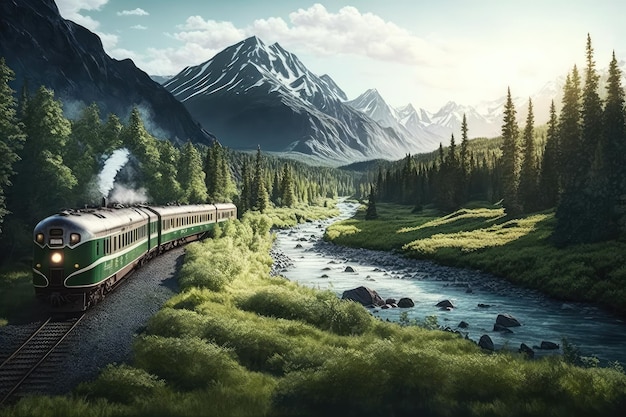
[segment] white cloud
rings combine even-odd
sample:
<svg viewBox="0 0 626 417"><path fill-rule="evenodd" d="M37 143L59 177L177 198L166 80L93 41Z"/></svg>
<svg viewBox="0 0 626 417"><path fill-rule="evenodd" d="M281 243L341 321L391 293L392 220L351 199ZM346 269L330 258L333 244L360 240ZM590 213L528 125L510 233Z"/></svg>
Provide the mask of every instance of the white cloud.
<svg viewBox="0 0 626 417"><path fill-rule="evenodd" d="M146 16L150 14L144 10L140 8L137 8L133 10L124 10L120 12L116 12L118 16Z"/></svg>
<svg viewBox="0 0 626 417"><path fill-rule="evenodd" d="M336 13L329 12L322 4L316 4L307 9L300 9L289 14L289 24L280 18L257 19L246 31L270 42L278 41L286 47L303 47L310 51L320 55L334 55L338 54L363 56L376 60L389 61L407 64L417 64L424 65L445 59L444 51L440 47L413 34L409 31L372 13L361 13L357 8L350 6L343 7Z"/></svg>
<svg viewBox="0 0 626 417"><path fill-rule="evenodd" d="M147 28L148 27L138 24L136 25L134 25L130 27L131 29L140 30L146 30Z"/></svg>
<svg viewBox="0 0 626 417"><path fill-rule="evenodd" d="M99 26L100 23L90 17L80 14L80 10L91 11L97 11L109 1L107 0L54 0L62 17L72 21L93 31L95 31Z"/></svg>
<svg viewBox="0 0 626 417"><path fill-rule="evenodd" d="M289 15L289 23L278 16L256 20L244 28L238 28L232 22L207 20L200 16L189 16L184 24L176 26L180 31L167 35L181 42L181 47L174 49L151 49L138 64L152 74L171 74L171 68L180 68L180 65L195 65L211 57L221 50L254 34L269 43L279 42L284 46L295 51L304 51L320 56L352 55L360 56L379 61L407 64L431 65L447 61L447 55L441 46L418 37L406 30L371 13L362 13L354 7L348 6L341 9L336 13L329 12L322 4L316 4L307 9L299 9ZM158 63L158 67L151 66Z"/></svg>
<svg viewBox="0 0 626 417"><path fill-rule="evenodd" d="M103 6L107 4L109 0L54 0L62 17L68 20L70 20L84 27L97 34L101 39L105 50L109 50L115 47L118 42L118 36L113 34L98 31L100 23L96 20L89 16L84 15L79 12L84 11L99 11Z"/></svg>

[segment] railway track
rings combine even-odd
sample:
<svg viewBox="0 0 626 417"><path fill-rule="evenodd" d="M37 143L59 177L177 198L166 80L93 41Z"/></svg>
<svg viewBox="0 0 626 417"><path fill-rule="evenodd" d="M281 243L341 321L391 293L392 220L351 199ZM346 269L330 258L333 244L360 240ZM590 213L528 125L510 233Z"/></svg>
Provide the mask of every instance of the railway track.
<svg viewBox="0 0 626 417"><path fill-rule="evenodd" d="M85 314L69 320L56 320L49 318L11 355L0 364L0 405L7 404L27 393L45 393L49 388L49 384L54 372L55 354L59 354L59 347L66 338L78 324Z"/></svg>

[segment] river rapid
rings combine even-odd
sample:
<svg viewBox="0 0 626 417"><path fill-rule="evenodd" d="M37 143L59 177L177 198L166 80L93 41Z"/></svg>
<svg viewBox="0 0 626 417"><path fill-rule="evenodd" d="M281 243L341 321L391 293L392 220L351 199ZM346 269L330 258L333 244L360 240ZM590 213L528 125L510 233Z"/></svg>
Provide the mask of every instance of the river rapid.
<svg viewBox="0 0 626 417"><path fill-rule="evenodd" d="M274 251L291 260L277 272L288 279L310 287L333 290L340 298L344 291L362 286L375 290L383 299L409 297L416 305L410 308L369 309L373 315L383 320L398 321L402 312L406 312L409 319L416 319L421 322L428 316L436 316L438 324L460 332L476 342L486 333L493 341L496 349L518 350L521 343L538 348L543 340L561 345L559 350L534 349L536 356L561 353L563 338L580 350L581 355L598 357L602 365L616 361L626 366L626 322L593 305L553 300L536 291L520 288L492 275L474 270L442 266L430 261L408 259L394 253L342 247L323 241L322 237L327 226L336 221L353 217L358 204L339 202L340 216L327 220L304 223L290 229L277 231ZM522 324L518 327L511 327L512 333L493 330L497 315L506 313L514 317ZM442 300L449 300L455 308L443 311L435 305ZM466 328L459 327L461 321L468 324ZM345 272L350 266L355 272Z"/></svg>

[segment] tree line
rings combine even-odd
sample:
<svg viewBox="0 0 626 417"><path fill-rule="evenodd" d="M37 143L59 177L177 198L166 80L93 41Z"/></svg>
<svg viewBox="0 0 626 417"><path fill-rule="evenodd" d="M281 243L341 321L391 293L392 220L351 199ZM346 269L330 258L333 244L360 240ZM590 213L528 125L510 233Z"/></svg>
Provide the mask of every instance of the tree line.
<svg viewBox="0 0 626 417"><path fill-rule="evenodd" d="M127 186L146 190L146 202L154 204L236 202L242 215L247 210L264 210L271 206L293 206L300 203L310 203L322 198L352 193L354 175L333 169L317 169L298 162L263 156L259 148L255 157L247 153L232 151L215 141L208 146L188 142L177 148L170 140L156 138L147 131L140 109L133 107L126 123L112 113L103 119L96 103L86 106L73 121L64 116L63 103L54 97L54 91L42 86L32 94L24 86L18 96L10 86L15 74L0 57L0 176L0 246L4 257L9 258L17 251L24 251L30 246L32 230L38 221L65 208L78 208L99 203L103 196L97 185L98 175L108 157L117 149L126 148L130 154L131 178L126 178Z"/></svg>
<svg viewBox="0 0 626 417"><path fill-rule="evenodd" d="M437 153L429 158L407 156L404 160L369 175L357 188L363 199L371 185L376 191L374 199L413 205L419 210L426 204L432 204L441 211L449 212L472 200L500 201L508 216L517 216L541 210L555 209L557 221L553 236L554 243L561 245L615 239L626 232L626 130L623 88L621 84L621 74L614 52L610 63L605 98L600 98L599 76L596 70L591 39L588 35L586 47L586 67L584 73L584 83L576 66L568 73L563 91L561 111L559 115L552 101L549 120L546 129L535 129L532 99L528 101L527 117L524 126L518 127L515 108L509 88L506 98L499 151L485 150L483 140L478 148L468 138L468 128L465 114L462 122L460 147L452 134L449 146L445 150L441 144ZM546 131L540 138L537 134L538 130Z"/></svg>

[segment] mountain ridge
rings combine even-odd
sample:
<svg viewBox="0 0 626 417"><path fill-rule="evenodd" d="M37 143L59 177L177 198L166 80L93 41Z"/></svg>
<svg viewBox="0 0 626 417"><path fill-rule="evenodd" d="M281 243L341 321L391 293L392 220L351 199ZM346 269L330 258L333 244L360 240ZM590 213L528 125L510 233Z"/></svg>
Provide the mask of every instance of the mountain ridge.
<svg viewBox="0 0 626 417"><path fill-rule="evenodd" d="M200 127L184 107L173 96L141 70L129 59L118 61L107 55L98 36L80 25L62 18L53 0L3 0L0 4L0 56L4 56L7 66L15 72L14 89L18 91L25 85L30 89L36 89L43 85L55 91L55 97L63 102L65 109L86 106L95 102L99 106L102 117L112 112L124 120L135 106L143 109L143 114L150 117L145 126L154 135L162 139L166 137L179 145L189 140L199 143L210 143L215 137Z"/></svg>

